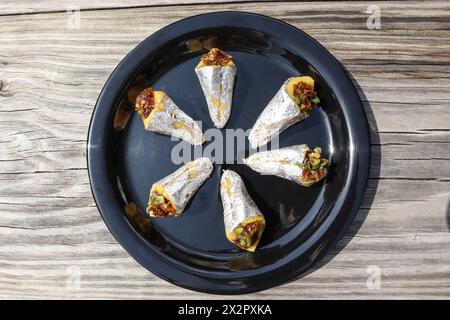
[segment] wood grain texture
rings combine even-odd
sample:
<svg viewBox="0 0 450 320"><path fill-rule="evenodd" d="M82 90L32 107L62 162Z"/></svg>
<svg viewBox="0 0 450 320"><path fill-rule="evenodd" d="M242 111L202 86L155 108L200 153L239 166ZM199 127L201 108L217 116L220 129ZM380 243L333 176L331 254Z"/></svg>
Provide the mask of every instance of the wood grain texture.
<svg viewBox="0 0 450 320"><path fill-rule="evenodd" d="M154 7L81 11L81 29L68 29L68 14L48 1L26 2L19 9L6 0L0 4L0 13L14 13L0 18L0 298L223 298L187 291L161 280L137 264L115 241L100 218L91 195L86 169L85 144L90 116L97 97L108 76L121 59L145 37L171 22L199 13L222 10L244 10L270 15L299 27L318 40L339 59L352 74L363 98L371 128L373 165L365 200L353 225L339 244L312 273L302 279L270 290L243 296L243 299L268 298L450 298L450 109L450 6L449 2L379 2L382 16L382 30L367 30L367 3L243 3L171 6L169 10ZM372 290L367 287L367 267L372 265L381 267L381 288ZM72 270L81 272L81 287L71 284ZM52 12L20 15L14 14L42 10ZM79 2L93 6L100 1ZM40 2L42 8L32 6Z"/></svg>
<svg viewBox="0 0 450 320"><path fill-rule="evenodd" d="M106 1L102 0L61 0L57 1L47 0L24 0L19 2L12 0L2 0L0 3L0 15L13 15L27 13L45 13L65 12L75 10L89 10L112 9L138 8L151 7L183 6L187 6L201 4L216 4L239 3L253 2L253 3L275 1L269 0L129 0L125 2L117 0L110 0Z"/></svg>

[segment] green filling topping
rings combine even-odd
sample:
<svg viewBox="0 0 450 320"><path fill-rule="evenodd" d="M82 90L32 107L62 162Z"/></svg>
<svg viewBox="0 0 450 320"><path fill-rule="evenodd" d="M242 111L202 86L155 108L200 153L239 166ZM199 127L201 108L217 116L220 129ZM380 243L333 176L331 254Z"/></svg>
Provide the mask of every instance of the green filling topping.
<svg viewBox="0 0 450 320"><path fill-rule="evenodd" d="M320 147L316 147L313 151L309 149L306 151L305 158L303 162L295 162L294 164L298 166L303 169L304 169L303 176L307 180L318 180L324 174L327 172L323 169L330 163L327 159L321 158L321 153L322 151Z"/></svg>
<svg viewBox="0 0 450 320"><path fill-rule="evenodd" d="M240 225L236 227L234 231L237 235L237 239L235 241L236 244L243 249L246 249L252 246L257 240L258 232L260 227L260 223L257 221L249 223L248 224L244 226Z"/></svg>
<svg viewBox="0 0 450 320"><path fill-rule="evenodd" d="M312 100L310 101L316 105L320 103L320 99L316 96L315 98L311 99Z"/></svg>

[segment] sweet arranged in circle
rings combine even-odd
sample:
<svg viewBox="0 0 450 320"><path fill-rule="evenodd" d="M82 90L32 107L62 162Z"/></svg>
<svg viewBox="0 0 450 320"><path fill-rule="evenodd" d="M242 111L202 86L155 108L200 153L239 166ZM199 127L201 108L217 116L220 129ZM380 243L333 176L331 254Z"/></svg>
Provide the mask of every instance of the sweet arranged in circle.
<svg viewBox="0 0 450 320"><path fill-rule="evenodd" d="M321 102L315 88L314 78L308 76L289 77L282 85L258 117L250 131L249 138L250 145L254 149L264 146L275 137L291 126L309 117L313 108L319 106ZM243 180L234 170L224 170L220 180L220 194L222 202L226 238L241 249L253 252L257 247L266 225L265 217L247 191ZM244 159L244 164L263 175L274 175L297 183L304 187L308 187L318 182L327 176L330 160L323 158L321 147L310 148L306 143L268 151L257 152ZM211 159L203 157L187 163L151 186L146 212L152 217L176 217L182 214L188 203L211 174L213 170ZM152 131L182 139L194 145L201 145L206 141L199 125L170 99L167 93L148 87L141 91L135 100L135 109L142 121L146 130ZM235 78L238 71L232 56L217 48L212 48L209 52L203 55L195 70L206 100L211 119L217 128L224 128L232 112L232 101Z"/></svg>

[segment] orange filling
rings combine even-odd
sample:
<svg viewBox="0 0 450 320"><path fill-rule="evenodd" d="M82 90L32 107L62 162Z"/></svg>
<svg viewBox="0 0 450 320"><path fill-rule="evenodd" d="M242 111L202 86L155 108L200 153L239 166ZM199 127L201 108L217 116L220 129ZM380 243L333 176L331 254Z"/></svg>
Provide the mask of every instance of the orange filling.
<svg viewBox="0 0 450 320"><path fill-rule="evenodd" d="M237 233L237 237L234 241L234 243L238 246L243 249L247 249L253 245L258 239L257 240L258 234L258 232L261 226L260 222L257 221L246 224L245 226L238 225L240 226L236 227L235 232Z"/></svg>
<svg viewBox="0 0 450 320"><path fill-rule="evenodd" d="M321 148L317 147L313 150L309 149L306 152L304 160L302 163L295 163L303 169L301 179L306 182L316 182L323 178L327 173L326 167L329 165L329 161L327 159L321 158Z"/></svg>
<svg viewBox="0 0 450 320"><path fill-rule="evenodd" d="M312 86L304 82L300 82L294 85L293 94L295 98L294 101L299 107L302 112L309 115L311 111L314 106L320 103L320 99L317 96L317 94Z"/></svg>
<svg viewBox="0 0 450 320"><path fill-rule="evenodd" d="M232 57L219 49L215 48L213 48L207 53L203 55L202 54L201 61L202 61L204 65L209 66L219 66L223 67L227 65L232 61Z"/></svg>
<svg viewBox="0 0 450 320"><path fill-rule="evenodd" d="M141 117L146 118L148 117L155 107L155 100L153 88L149 87L145 89L137 96L135 105L135 109Z"/></svg>
<svg viewBox="0 0 450 320"><path fill-rule="evenodd" d="M149 206L148 204L147 212L152 215L155 216L161 216L159 217L168 216L176 216L176 209L169 199L166 198L155 191L152 191L150 195Z"/></svg>

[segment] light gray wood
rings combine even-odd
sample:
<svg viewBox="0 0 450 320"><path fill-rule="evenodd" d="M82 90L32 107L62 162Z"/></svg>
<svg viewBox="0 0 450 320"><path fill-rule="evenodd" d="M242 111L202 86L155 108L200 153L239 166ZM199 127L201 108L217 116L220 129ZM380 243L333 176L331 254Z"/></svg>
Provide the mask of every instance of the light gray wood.
<svg viewBox="0 0 450 320"><path fill-rule="evenodd" d="M0 3L0 15L11 15L27 13L58 12L64 12L75 10L79 10L116 9L133 8L156 7L179 6L187 6L199 4L221 4L234 3L257 2L267 2L272 0L143 0L129 0L125 2L117 0L110 0L106 1L102 0L61 0L57 1L47 0L25 0L21 1L7 0L2 0Z"/></svg>
<svg viewBox="0 0 450 320"><path fill-rule="evenodd" d="M187 291L159 279L137 264L115 241L100 218L91 195L86 169L85 144L90 116L98 94L111 71L130 50L151 33L176 20L212 10L245 10L271 15L299 27L318 40L339 59L352 74L363 98L371 128L373 165L365 200L353 225L339 244L312 273L302 279L263 292L242 296L243 299L266 298L284 299L289 298L450 298L450 110L450 6L449 2L381 2L382 30L367 30L367 3L245 3L172 6L168 9L157 7L81 11L81 29L67 29L68 14L49 1L25 2L17 8L5 0L0 6L0 36L0 298L226 298ZM381 289L367 288L367 268L373 264L381 269ZM81 286L72 283L70 276L80 268ZM52 12L21 15L15 13L42 10ZM80 2L95 8L96 1Z"/></svg>

